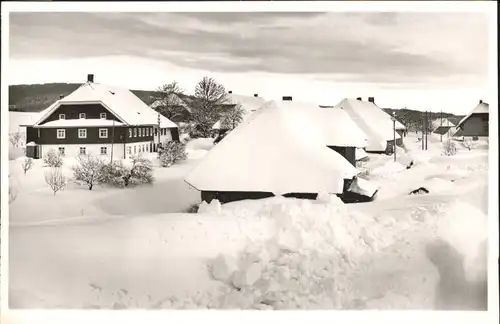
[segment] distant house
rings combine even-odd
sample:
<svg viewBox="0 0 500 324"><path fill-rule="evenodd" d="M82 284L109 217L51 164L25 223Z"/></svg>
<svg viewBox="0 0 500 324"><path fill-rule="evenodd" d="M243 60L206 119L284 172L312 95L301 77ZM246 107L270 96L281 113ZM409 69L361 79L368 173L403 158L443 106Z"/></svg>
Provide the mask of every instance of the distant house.
<svg viewBox="0 0 500 324"><path fill-rule="evenodd" d="M368 136L363 132L342 108L322 108L316 104L304 102L293 102L291 96L283 97L284 100L280 102L273 102L274 105L278 105L284 109L295 109L297 113L301 113L304 120L313 123L323 133L325 145L338 153L348 160L352 165L356 166L356 148L364 149L367 145L367 140Z"/></svg>
<svg viewBox="0 0 500 324"><path fill-rule="evenodd" d="M281 195L288 197L309 198L313 199L320 193L342 194L349 183L358 173L355 167L335 151L325 147L322 129L316 125L303 119L303 114L294 109L286 109L282 106L270 102L254 113L250 120L242 124L230 133L217 145L213 148L197 166L186 175L185 181L201 192L202 201L209 202L217 198L221 203L249 199L258 199Z"/></svg>
<svg viewBox="0 0 500 324"><path fill-rule="evenodd" d="M484 102L480 100L478 105L466 116L460 121L456 127L457 131L456 136L461 135L459 136L474 137L485 137L489 136L489 104Z"/></svg>
<svg viewBox="0 0 500 324"><path fill-rule="evenodd" d="M392 151L394 144L394 137L396 140L396 144L401 146L402 140L401 133L407 128L396 119L395 126L396 133L394 135L394 124L390 115L377 106L371 101L364 101L360 98L356 99L345 99L333 107L343 109L363 132L368 136L368 141L365 150L371 153L388 153Z"/></svg>
<svg viewBox="0 0 500 324"><path fill-rule="evenodd" d="M9 136L14 136L15 134L19 136L19 141L12 146L17 147L24 148L26 143L26 125L33 124L38 118L39 114L37 113L22 112L14 111L9 111Z"/></svg>
<svg viewBox="0 0 500 324"><path fill-rule="evenodd" d="M438 118L434 120L433 119L432 124L433 132L440 135L444 135L449 137L453 136L456 132L456 126L450 119L446 118Z"/></svg>
<svg viewBox="0 0 500 324"><path fill-rule="evenodd" d="M94 76L89 74L86 82L69 95L58 100L40 113L34 122L26 125L27 129L27 136L26 141L34 148L32 152L26 152L36 158L43 157L49 150L54 150L66 156L75 156L88 154L115 159L129 158L140 153L155 151L159 142L169 140L179 140L178 126L173 122L157 113L127 89L112 87L94 82Z"/></svg>
<svg viewBox="0 0 500 324"><path fill-rule="evenodd" d="M233 94L232 91L228 91L227 98L227 105L233 107L236 105L240 105L244 112L243 120L245 120L252 114L262 107L266 102L264 98L259 96L258 94L254 94L253 96L249 96ZM230 129L225 128L222 124L222 120L218 120L213 126L212 129L217 131L220 133L225 133Z"/></svg>

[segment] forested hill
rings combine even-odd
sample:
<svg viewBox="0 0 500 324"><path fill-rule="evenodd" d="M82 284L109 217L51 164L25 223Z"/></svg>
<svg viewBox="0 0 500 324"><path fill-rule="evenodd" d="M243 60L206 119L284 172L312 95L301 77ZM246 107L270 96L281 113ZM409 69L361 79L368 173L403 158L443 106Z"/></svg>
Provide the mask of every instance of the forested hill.
<svg viewBox="0 0 500 324"><path fill-rule="evenodd" d="M9 86L9 110L32 112L37 112L46 108L58 99L61 95L66 96L78 88L82 84L72 83L49 83L45 84L21 85L13 85ZM422 124L423 113L419 111L407 109L383 109L389 113L396 112L396 118L405 125L412 129L420 128ZM131 91L149 106L155 100L154 95L155 91L133 90ZM442 116L457 124L463 116L457 116L447 113L443 113ZM436 119L441 117L441 113L430 113L430 119Z"/></svg>
<svg viewBox="0 0 500 324"><path fill-rule="evenodd" d="M58 100L61 95L66 96L78 88L82 84L72 83L48 83L46 84L18 85L13 85L9 86L9 110L32 112L37 112L43 110L53 103ZM154 91L133 90L131 91L147 104L151 104L154 100L153 96Z"/></svg>

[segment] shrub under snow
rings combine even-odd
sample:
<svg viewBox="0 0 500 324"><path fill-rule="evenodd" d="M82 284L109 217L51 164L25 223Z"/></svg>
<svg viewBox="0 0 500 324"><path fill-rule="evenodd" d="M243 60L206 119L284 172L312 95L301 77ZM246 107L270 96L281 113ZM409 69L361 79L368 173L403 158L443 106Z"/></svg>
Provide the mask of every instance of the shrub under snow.
<svg viewBox="0 0 500 324"><path fill-rule="evenodd" d="M64 176L60 167L53 167L48 171L46 171L44 175L45 177L45 181L49 186L53 192L54 196L55 196L57 192L63 190L67 184L67 180L65 176Z"/></svg>
<svg viewBox="0 0 500 324"><path fill-rule="evenodd" d="M162 144L159 150L160 156L160 162L163 167L169 167L179 160L185 160L187 157L186 148L185 144L173 141L169 141L169 142Z"/></svg>
<svg viewBox="0 0 500 324"><path fill-rule="evenodd" d="M443 143L443 154L447 156L451 156L456 155L457 151L456 144L450 139L447 140L447 141Z"/></svg>
<svg viewBox="0 0 500 324"><path fill-rule="evenodd" d="M53 149L51 149L44 157L44 162L47 166L52 167L61 167L63 164L63 158L61 154L57 152Z"/></svg>
<svg viewBox="0 0 500 324"><path fill-rule="evenodd" d="M91 155L80 155L77 159L77 164L72 167L73 171L74 179L77 183L88 186L89 190L92 190L95 185L101 183L102 179L102 171L104 163L102 160Z"/></svg>
<svg viewBox="0 0 500 324"><path fill-rule="evenodd" d="M25 176L27 172L27 171L31 169L33 167L34 163L32 158L30 158L26 157L22 165L21 165Z"/></svg>

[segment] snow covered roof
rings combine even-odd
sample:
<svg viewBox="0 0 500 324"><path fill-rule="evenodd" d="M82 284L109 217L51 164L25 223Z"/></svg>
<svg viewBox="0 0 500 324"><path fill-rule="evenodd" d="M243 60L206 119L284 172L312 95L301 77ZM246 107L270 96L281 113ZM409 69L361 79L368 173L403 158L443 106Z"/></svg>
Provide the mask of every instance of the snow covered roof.
<svg viewBox="0 0 500 324"><path fill-rule="evenodd" d="M21 112L14 111L10 111L8 112L9 116L9 133L19 132L21 127L28 125L32 125L37 121L39 117L39 113Z"/></svg>
<svg viewBox="0 0 500 324"><path fill-rule="evenodd" d="M269 102L256 112L249 121L239 126L229 134L207 154L203 160L185 176L185 181L199 190L208 191L244 191L271 192L277 195L288 193L316 193L320 192L341 193L343 188L343 179L354 177L359 172L346 159L336 152L328 148L322 143L323 135L313 123L303 123L303 115L294 109L285 109L281 106Z"/></svg>
<svg viewBox="0 0 500 324"><path fill-rule="evenodd" d="M443 135L447 133L448 133L448 131L454 126L443 126L445 125L437 127L434 131L434 133L441 135Z"/></svg>
<svg viewBox="0 0 500 324"><path fill-rule="evenodd" d="M432 126L435 130L436 129L441 126L448 126L455 127L455 124L447 118L443 118L441 121L441 118L437 118L432 121Z"/></svg>
<svg viewBox="0 0 500 324"><path fill-rule="evenodd" d="M342 108L351 118L356 124L368 137L368 143L365 150L369 152L380 151L385 151L387 147L387 141L394 139L393 121L391 120L391 116L377 106L370 102L362 101L354 99L344 99L333 108L325 108L328 109L337 109ZM399 134L395 134L396 139L401 138ZM398 129L398 122L396 122L396 129Z"/></svg>
<svg viewBox="0 0 500 324"><path fill-rule="evenodd" d="M113 120L103 119L61 119L57 120L51 121L41 125L37 126L37 128L42 128L63 127L100 127L123 126L124 124L120 122L113 122Z"/></svg>
<svg viewBox="0 0 500 324"><path fill-rule="evenodd" d="M186 104L184 100L181 99L178 95L174 93L175 94L170 94L171 98L171 103L183 107L189 112L191 112L191 108ZM151 108L155 108L159 106L163 103L163 100L161 99L156 99L150 106Z"/></svg>
<svg viewBox="0 0 500 324"><path fill-rule="evenodd" d="M489 114L489 104L482 101L471 111L471 112L460 121L456 127L458 128L468 119L474 114L485 114L483 113Z"/></svg>
<svg viewBox="0 0 500 324"><path fill-rule="evenodd" d="M120 121L127 125L146 125L157 124L158 113L151 108L129 90L124 88L112 87L97 83L91 83L87 82L67 96L59 100L40 113L40 119L34 124L37 125L45 120L53 111L63 104L76 104L97 103L101 104L120 119ZM164 116L160 115L160 124L164 127L177 127L177 125Z"/></svg>

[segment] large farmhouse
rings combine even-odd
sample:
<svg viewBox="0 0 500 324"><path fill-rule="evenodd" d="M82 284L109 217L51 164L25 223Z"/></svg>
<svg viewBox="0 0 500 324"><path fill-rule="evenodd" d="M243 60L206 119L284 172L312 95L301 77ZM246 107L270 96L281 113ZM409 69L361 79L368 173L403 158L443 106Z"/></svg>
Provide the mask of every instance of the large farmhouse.
<svg viewBox="0 0 500 324"><path fill-rule="evenodd" d="M127 89L112 87L94 82L94 76L90 74L86 83L67 96L60 99L46 109L39 113L39 117L32 125L27 125L27 136L26 140L30 147L26 154L35 158L40 158L47 154L50 150L54 150L66 156L75 156L89 154L115 159L129 158L140 153L155 151L159 142L179 139L178 127L172 121L157 113Z"/></svg>
<svg viewBox="0 0 500 324"><path fill-rule="evenodd" d="M185 181L200 191L202 200L209 202L214 198L223 203L246 199L257 199L280 195L303 198L314 198L319 193L343 194L346 184L356 176L358 172L354 166L338 153L326 147L322 130L313 123L303 121L303 115L294 109L288 109L270 102L261 108L247 121L228 134L219 144L214 147L196 167L187 174Z"/></svg>
<svg viewBox="0 0 500 324"><path fill-rule="evenodd" d="M456 128L458 130L455 136L478 137L485 137L489 136L489 104L484 102L480 100L478 105L466 116L459 122Z"/></svg>

